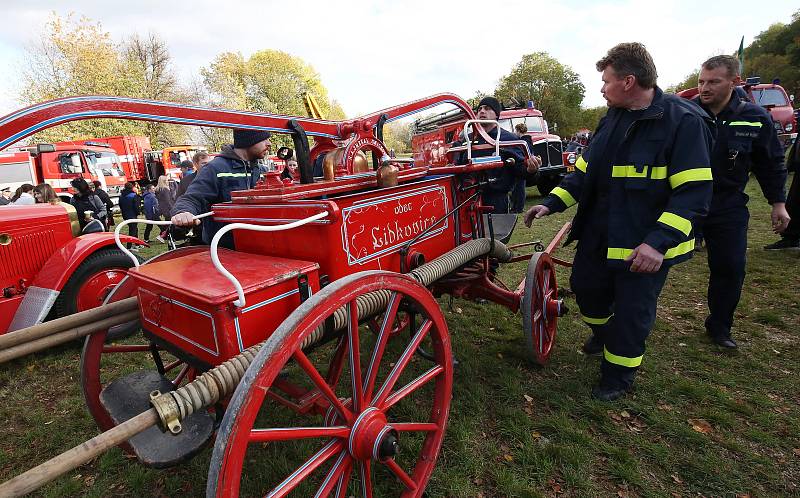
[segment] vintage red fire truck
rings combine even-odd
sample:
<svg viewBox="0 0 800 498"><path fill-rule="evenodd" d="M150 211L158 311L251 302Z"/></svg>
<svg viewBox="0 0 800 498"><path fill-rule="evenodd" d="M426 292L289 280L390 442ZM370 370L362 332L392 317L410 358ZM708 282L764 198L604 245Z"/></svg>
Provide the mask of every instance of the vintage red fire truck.
<svg viewBox="0 0 800 498"><path fill-rule="evenodd" d="M61 198L67 202L71 196L70 190L70 181L79 177L90 181L99 180L110 196L116 196L126 180L117 153L105 144L90 142L64 142L11 149L0 154L0 188L9 187L12 191L24 183L34 184L49 183Z"/></svg>
<svg viewBox="0 0 800 498"><path fill-rule="evenodd" d="M560 181L566 173L573 171L577 160L577 154L573 152L564 152L561 138L549 132L548 125L541 112L530 103L527 107L503 110L500 114L498 121L502 128L514 133L516 125L522 123L527 127L527 134L531 137L533 144L533 155L541 156L542 164L538 174L528 176L528 186L535 184L543 195L549 193ZM412 124L412 148L414 160L421 163L439 165L448 163L447 153L451 144L463 133L464 123L467 118L461 110L457 109L419 119Z"/></svg>
<svg viewBox="0 0 800 498"><path fill-rule="evenodd" d="M42 204L27 206L3 206L0 210L0 309L0 334L36 324L48 319L64 316L101 305L111 289L125 277L127 268L132 267L132 261L115 246L113 234L106 232L81 235L77 212L70 204L62 203L58 205ZM130 242L144 244L141 240L125 237Z"/></svg>
<svg viewBox="0 0 800 498"><path fill-rule="evenodd" d="M748 77L744 83L739 86L739 90L751 101L763 107L770 113L780 141L786 147L790 146L797 137L797 117L792 106L794 101L794 96L789 96L783 87L777 83L762 84L759 77ZM693 98L698 95L698 89L694 87L680 91L677 95L689 99Z"/></svg>
<svg viewBox="0 0 800 498"><path fill-rule="evenodd" d="M148 466L165 467L181 463L213 445L206 496L387 496L422 497L435 467L448 421L453 381L453 355L446 321L435 295L489 300L522 314L522 351L533 362L544 364L552 351L558 319L565 311L556 283L555 264L570 265L550 255L570 228L567 223L545 248L537 242L506 246L518 216L492 214L480 199L491 169L503 167L499 143L483 135L494 151L491 155L472 159L472 144L449 150L467 154L467 164L429 163L390 158L381 137L384 123L448 102L458 107L467 120L474 120L472 109L456 95L440 94L343 122L106 97L58 99L0 120L0 151L6 137L34 132L61 116L136 117L163 122L271 130L291 137L301 179L281 178L279 171L269 171L253 189L232 192L232 201L213 205L205 215L224 225L208 247L190 247L168 252L134 268L107 298L108 309L133 314L142 331L118 343L104 330L88 331L81 359L81 384L89 411L106 433L53 462L0 486L0 496L19 496L92 458L105 448L121 445ZM500 263L528 262L526 278L516 286L505 286L495 271ZM74 327L95 309L60 320L61 327ZM237 250L219 248L224 233L231 233ZM324 153L323 178L314 177L314 164ZM17 331L15 338L44 333L41 327ZM17 236L3 251L28 240Z"/></svg>
<svg viewBox="0 0 800 498"><path fill-rule="evenodd" d="M203 146L185 144L166 147L160 150L152 150L149 137L143 136L114 136L92 139L92 143L106 143L119 154L124 173L128 180L143 185L157 182L159 176L166 175L173 180L180 180L180 175L179 163L185 160L191 160L196 152L208 150Z"/></svg>

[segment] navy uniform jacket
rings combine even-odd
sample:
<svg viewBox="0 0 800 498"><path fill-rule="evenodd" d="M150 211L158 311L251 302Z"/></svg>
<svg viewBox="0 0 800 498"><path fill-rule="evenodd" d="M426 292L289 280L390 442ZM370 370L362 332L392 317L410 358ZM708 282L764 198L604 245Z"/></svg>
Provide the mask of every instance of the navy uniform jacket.
<svg viewBox="0 0 800 498"><path fill-rule="evenodd" d="M124 188L120 193L118 201L119 207L124 220L137 218L141 211L140 207L141 201L141 197L132 190Z"/></svg>
<svg viewBox="0 0 800 498"><path fill-rule="evenodd" d="M488 171L488 178L495 180L487 186L487 190L504 193L511 192L517 177L523 176L526 168L524 153L517 147L504 147L500 145L500 155L503 160L514 158L514 164L506 164L500 168L493 169ZM500 127L500 142L522 140L512 133ZM486 157L494 154L494 147L485 149L473 150L472 157ZM462 151L454 159L454 164L465 164L467 160L467 151ZM482 145L487 143L481 134L477 134L477 138L473 141L473 145ZM497 136L496 128L485 132L492 139ZM465 142L463 138L455 142L451 146L463 146Z"/></svg>
<svg viewBox="0 0 800 498"><path fill-rule="evenodd" d="M710 152L712 144L712 125L707 114L690 101L671 95L666 95L656 86L653 102L627 130L613 157L606 154L607 148L616 149L607 142L613 132L611 124L625 109L611 108L599 124L591 144L576 164L576 171L567 176L542 203L553 212L560 212L577 203L578 208L567 243L580 238L591 214L597 175L610 175L608 197L608 237L607 260L610 267L626 268L624 260L639 244L646 243L664 254L664 265L669 266L691 258L694 246L692 224L697 218L707 214L712 194L712 174L710 166Z"/></svg>
<svg viewBox="0 0 800 498"><path fill-rule="evenodd" d="M744 193L750 170L754 173L769 204L785 201L785 186L787 174L784 164L784 154L770 115L765 109L750 102L741 100L734 91L728 104L715 118L717 128L716 141L712 152L711 163L714 180L711 208L712 213L725 208L745 206L749 197ZM697 97L693 100L707 110Z"/></svg>
<svg viewBox="0 0 800 498"><path fill-rule="evenodd" d="M172 210L172 215L182 212L188 212L197 215L208 212L215 203L227 202L231 200L231 192L253 188L259 179L261 174L259 167L252 162L245 161L238 157L231 147L225 147L221 154L208 163L198 172L194 174L194 178L184 195L177 199ZM203 241L208 245L216 233L224 224L213 221L210 216L202 219ZM221 246L233 248L233 237L228 232L220 242Z"/></svg>

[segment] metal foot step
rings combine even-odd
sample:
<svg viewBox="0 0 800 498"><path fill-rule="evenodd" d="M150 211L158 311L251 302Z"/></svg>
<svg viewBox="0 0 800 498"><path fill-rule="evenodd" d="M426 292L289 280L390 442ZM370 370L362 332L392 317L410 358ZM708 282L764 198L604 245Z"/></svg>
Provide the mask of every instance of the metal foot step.
<svg viewBox="0 0 800 498"><path fill-rule="evenodd" d="M492 214L492 224L495 239L505 244L509 241L516 225L518 217L516 214ZM489 237L489 230L488 215L483 214L483 221L486 237Z"/></svg>
<svg viewBox="0 0 800 498"><path fill-rule="evenodd" d="M195 413L181 421L182 431L177 435L162 432L157 426L151 427L127 441L140 461L146 465L156 468L170 467L187 461L204 448L214 432L214 420L208 412L204 410ZM139 371L111 382L100 394L100 401L115 422L119 424L151 408L149 396L152 391L158 390L163 393L175 390L170 381L155 371Z"/></svg>

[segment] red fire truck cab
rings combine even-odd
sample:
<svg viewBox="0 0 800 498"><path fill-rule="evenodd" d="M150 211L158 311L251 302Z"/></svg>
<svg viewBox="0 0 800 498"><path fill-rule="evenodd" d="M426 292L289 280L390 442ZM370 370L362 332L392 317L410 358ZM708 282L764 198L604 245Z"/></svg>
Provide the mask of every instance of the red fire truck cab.
<svg viewBox="0 0 800 498"><path fill-rule="evenodd" d="M514 133L517 124L524 123L533 142L533 154L542 157L542 166L537 174L528 175L527 186L537 185L539 191L545 196L558 184L565 174L574 170L577 154L570 152L564 152L560 137L549 133L547 122L539 110L530 106L525 108L502 110L498 120L502 128ZM466 116L459 109L421 118L412 124L412 148L414 161L439 166L444 166L448 162L447 153L450 146L463 131Z"/></svg>
<svg viewBox="0 0 800 498"><path fill-rule="evenodd" d="M54 144L39 144L35 146L12 149L0 154L0 188L8 187L13 190L25 183L33 184L46 183L50 184L62 200L68 201L71 196L69 189L71 181L76 178L84 178L88 182L99 180L102 186L113 197L117 196L126 179L121 167L118 155L111 148L92 142L63 142Z"/></svg>
<svg viewBox="0 0 800 498"><path fill-rule="evenodd" d="M71 205L63 203L57 205L43 204L24 206L3 206L0 210L0 334L30 326L51 318L56 318L99 306L108 294L125 276L132 262L123 252L116 248L113 234L108 232L81 234L77 213ZM122 235L124 241L144 245L141 240Z"/></svg>

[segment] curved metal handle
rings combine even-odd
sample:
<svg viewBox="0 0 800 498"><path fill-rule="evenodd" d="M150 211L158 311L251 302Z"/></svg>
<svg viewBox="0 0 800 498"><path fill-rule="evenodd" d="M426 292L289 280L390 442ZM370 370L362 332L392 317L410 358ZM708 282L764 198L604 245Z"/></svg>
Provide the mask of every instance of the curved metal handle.
<svg viewBox="0 0 800 498"><path fill-rule="evenodd" d="M499 139L501 131L498 121L494 120L469 119L465 121L464 128L464 138L468 141L469 145L467 149L467 156L468 160L472 160L472 142L468 136L468 125L472 123L496 124L497 135L495 139L495 156L499 156L500 141Z"/></svg>
<svg viewBox="0 0 800 498"><path fill-rule="evenodd" d="M243 223L234 223L226 225L217 232L212 239L210 247L210 255L215 268L233 284L237 293L238 299L232 303L238 307L244 307L245 303L245 298L242 287L237 278L225 269L218 257L218 245L221 237L230 231L237 229L241 229L265 232L283 231L305 225L314 221L328 216L328 211L324 211L311 216L291 223L279 225L266 226Z"/></svg>
<svg viewBox="0 0 800 498"><path fill-rule="evenodd" d="M135 267L140 266L139 261L122 243L120 239L120 232L123 227L133 223L137 223L162 226L167 225L171 225L172 221L158 221L134 218L134 219L125 220L117 225L114 231L114 239L117 247L133 261ZM201 219L214 214L213 210L196 216L193 219Z"/></svg>

